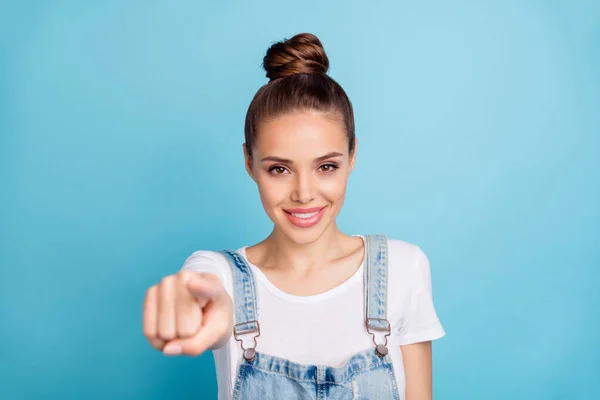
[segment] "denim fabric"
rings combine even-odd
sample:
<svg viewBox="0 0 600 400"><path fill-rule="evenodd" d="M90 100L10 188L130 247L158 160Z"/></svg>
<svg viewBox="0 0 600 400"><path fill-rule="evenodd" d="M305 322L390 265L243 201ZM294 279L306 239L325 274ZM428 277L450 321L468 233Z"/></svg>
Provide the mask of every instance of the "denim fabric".
<svg viewBox="0 0 600 400"><path fill-rule="evenodd" d="M242 357L239 367L234 389L233 400L267 400L294 399L309 400L334 399L363 400L367 399L400 400L391 358L388 354L381 356L375 352L375 335L373 348L355 354L341 367L299 364L273 355L257 352L251 360ZM376 331L385 335L391 328L387 319L387 238L381 235L367 235L364 273L365 327L371 333ZM235 323L234 333L244 349L256 347L260 330L258 319L255 281L251 271L244 258L235 251L226 250L222 251L232 267L234 283ZM238 338L240 334L254 333L253 341L250 345ZM386 344L378 338L378 344Z"/></svg>
<svg viewBox="0 0 600 400"><path fill-rule="evenodd" d="M365 303L365 314L369 328L376 329L390 328L387 318L387 258L388 254L387 249L387 239L381 235L366 235L366 264L364 281Z"/></svg>

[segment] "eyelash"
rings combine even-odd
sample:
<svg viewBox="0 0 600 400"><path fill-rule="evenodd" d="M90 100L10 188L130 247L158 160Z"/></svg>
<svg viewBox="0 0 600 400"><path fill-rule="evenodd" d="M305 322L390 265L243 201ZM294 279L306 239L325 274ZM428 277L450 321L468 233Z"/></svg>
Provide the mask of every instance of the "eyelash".
<svg viewBox="0 0 600 400"><path fill-rule="evenodd" d="M326 167L330 167L329 171L323 171L326 172L332 172L339 168L336 164L332 163L327 163L329 164L324 164L319 167L321 168Z"/></svg>
<svg viewBox="0 0 600 400"><path fill-rule="evenodd" d="M320 169L324 167L328 167L330 169L327 171L322 171L325 173L331 173L335 171L335 170L339 168L336 164L332 163L328 163L320 166L319 169ZM287 168L279 165L275 165L275 166L270 167L268 171L274 175L283 175L283 173L276 173L275 171L279 169L283 169L287 170Z"/></svg>

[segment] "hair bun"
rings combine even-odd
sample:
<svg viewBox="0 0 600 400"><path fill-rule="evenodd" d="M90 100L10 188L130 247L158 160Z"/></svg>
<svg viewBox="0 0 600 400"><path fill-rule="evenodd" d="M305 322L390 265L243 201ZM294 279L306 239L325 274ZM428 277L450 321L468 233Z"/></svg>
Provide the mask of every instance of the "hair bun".
<svg viewBox="0 0 600 400"><path fill-rule="evenodd" d="M329 61L321 42L315 35L308 33L301 33L272 45L268 50L263 60L263 66L266 72L266 76L272 81L279 78L297 74L326 74L329 67Z"/></svg>

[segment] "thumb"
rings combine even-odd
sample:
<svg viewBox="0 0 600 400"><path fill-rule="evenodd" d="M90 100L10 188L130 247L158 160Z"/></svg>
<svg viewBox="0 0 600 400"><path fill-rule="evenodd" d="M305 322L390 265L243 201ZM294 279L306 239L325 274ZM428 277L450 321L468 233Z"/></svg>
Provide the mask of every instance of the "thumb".
<svg viewBox="0 0 600 400"><path fill-rule="evenodd" d="M166 355L181 355L198 356L204 352L217 341L215 340L221 336L217 329L209 325L205 327L194 337L186 339L176 339L169 342L163 349L163 353Z"/></svg>
<svg viewBox="0 0 600 400"><path fill-rule="evenodd" d="M162 350L167 355L176 355L181 354L193 356L199 355L210 348L219 347L225 343L229 338L231 334L233 323L233 308L231 302L224 301L218 302L208 302L208 304L203 312L203 317L202 326L197 334L189 338L183 338L171 340Z"/></svg>

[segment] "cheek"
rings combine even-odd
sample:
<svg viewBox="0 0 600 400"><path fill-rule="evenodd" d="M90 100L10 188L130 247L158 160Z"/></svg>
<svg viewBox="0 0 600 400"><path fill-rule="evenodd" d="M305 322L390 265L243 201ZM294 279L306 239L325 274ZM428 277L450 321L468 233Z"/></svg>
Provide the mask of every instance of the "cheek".
<svg viewBox="0 0 600 400"><path fill-rule="evenodd" d="M285 200L288 193L288 188L285 182L278 180L268 176L259 176L256 181L258 188L261 200L266 209L268 206L276 206L280 204Z"/></svg>
<svg viewBox="0 0 600 400"><path fill-rule="evenodd" d="M322 181L321 186L321 191L323 196L329 200L333 202L342 200L345 196L347 180L346 177L339 175L341 176Z"/></svg>

